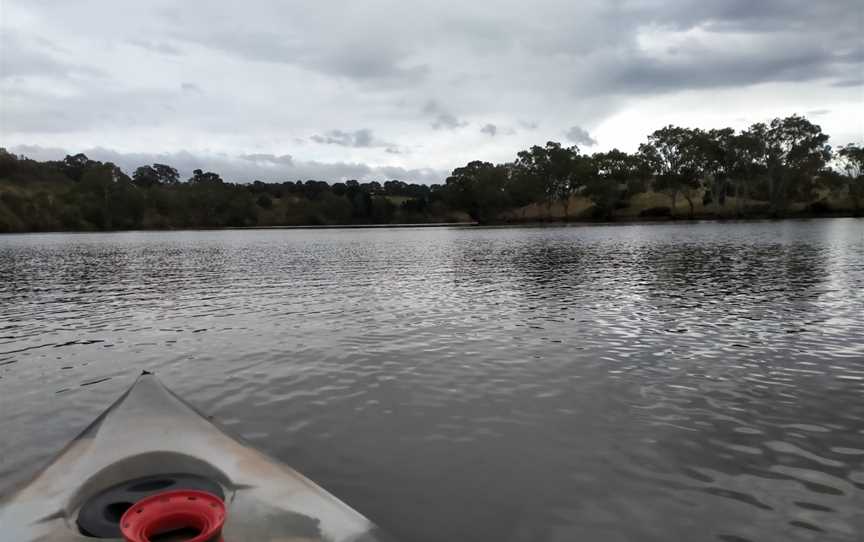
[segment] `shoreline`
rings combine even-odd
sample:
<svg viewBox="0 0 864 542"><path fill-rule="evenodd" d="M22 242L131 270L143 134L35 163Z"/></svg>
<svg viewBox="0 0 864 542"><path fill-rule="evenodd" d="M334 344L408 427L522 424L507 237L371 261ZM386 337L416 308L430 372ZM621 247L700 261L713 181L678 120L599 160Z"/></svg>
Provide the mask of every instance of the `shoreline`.
<svg viewBox="0 0 864 542"><path fill-rule="evenodd" d="M317 225L255 226L171 228L92 230L37 230L13 232L0 232L0 237L11 235L54 234L157 232L260 230L321 230L352 229L403 229L420 228L521 227L599 226L622 225L661 225L711 222L716 223L739 223L764 222L798 221L841 218L864 219L864 215L846 214L822 214L816 215L798 214L782 217L759 216L743 217L730 217L704 216L665 218L637 217L623 217L612 220L590 220L577 218L566 220L554 218L546 220L507 221L481 222L477 221L383 224L341 224Z"/></svg>
<svg viewBox="0 0 864 542"><path fill-rule="evenodd" d="M863 218L864 214L847 211L839 211L831 213L819 213L791 212L783 216L773 216L769 214L755 214L744 216L727 215L727 216L708 213L696 214L692 216L682 215L656 217L629 215L615 217L611 219L596 219L580 217L572 217L566 220L562 217L534 218L527 220L506 220L490 222L482 225L510 225L553 224L594 224L667 223L701 222L708 221L721 223L726 222L773 221L842 218Z"/></svg>

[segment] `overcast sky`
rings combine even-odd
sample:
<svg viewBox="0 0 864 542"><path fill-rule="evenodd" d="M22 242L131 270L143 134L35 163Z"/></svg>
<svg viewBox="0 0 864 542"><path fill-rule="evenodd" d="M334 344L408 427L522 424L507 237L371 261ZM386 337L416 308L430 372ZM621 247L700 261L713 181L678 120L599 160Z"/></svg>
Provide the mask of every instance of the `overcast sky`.
<svg viewBox="0 0 864 542"><path fill-rule="evenodd" d="M702 127L736 127L795 113L806 115L831 135L832 146L864 140L864 4L859 0L601 0L593 1L375 0L355 1L205 0L127 1L0 0L0 145L35 158L61 158L66 153L83 152L97 159L114 161L128 170L153 161L171 163L185 174L197 167L218 171L229 180L362 179L400 178L407 181L440 182L451 169L476 158L495 162L512 160L518 150L555 139L591 152L616 147L632 152L650 131L669 123Z"/></svg>

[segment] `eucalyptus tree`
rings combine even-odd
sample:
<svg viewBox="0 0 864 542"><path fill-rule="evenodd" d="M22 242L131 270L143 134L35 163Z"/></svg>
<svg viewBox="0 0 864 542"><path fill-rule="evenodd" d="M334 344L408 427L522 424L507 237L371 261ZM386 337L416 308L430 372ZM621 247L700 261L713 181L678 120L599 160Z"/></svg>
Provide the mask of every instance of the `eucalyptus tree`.
<svg viewBox="0 0 864 542"><path fill-rule="evenodd" d="M610 220L614 218L614 212L616 207L625 195L631 196L640 189L640 161L638 156L621 151L616 148L606 152L595 153L591 157L593 171L585 186L584 193L594 202L597 213L600 217Z"/></svg>
<svg viewBox="0 0 864 542"><path fill-rule="evenodd" d="M820 126L813 124L804 117L794 115L783 119L775 118L764 133L765 141L765 164L767 169L769 186L769 197L772 213L779 216L785 213L790 195L801 197L809 196L813 179L831 158L831 148L827 145L828 135L823 133Z"/></svg>
<svg viewBox="0 0 864 542"><path fill-rule="evenodd" d="M861 211L861 205L864 200L864 147L850 143L840 149L837 153L837 162L845 180L849 196L852 201L856 215L860 215Z"/></svg>
<svg viewBox="0 0 864 542"><path fill-rule="evenodd" d="M688 202L690 209L690 217L694 214L694 201L701 189L701 180L704 169L704 160L701 148L704 131L669 125L654 132L648 136L648 142L640 145L639 152L654 175L654 190L670 197L672 214L674 215L678 195L682 195Z"/></svg>
<svg viewBox="0 0 864 542"><path fill-rule="evenodd" d="M533 178L535 183L542 194L547 207L547 214L551 216L551 207L556 200L561 202L564 209L565 219L569 213L570 198L579 188L576 172L579 150L576 146L564 147L558 142L548 141L544 147L535 145L528 150L519 152L514 166L520 170L518 174Z"/></svg>

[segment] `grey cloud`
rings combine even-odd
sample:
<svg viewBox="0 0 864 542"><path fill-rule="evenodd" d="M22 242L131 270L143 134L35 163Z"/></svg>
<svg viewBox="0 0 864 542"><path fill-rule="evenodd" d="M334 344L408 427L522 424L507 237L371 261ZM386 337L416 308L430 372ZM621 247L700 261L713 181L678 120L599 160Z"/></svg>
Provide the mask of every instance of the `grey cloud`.
<svg viewBox="0 0 864 542"><path fill-rule="evenodd" d="M181 85L181 90L188 92L202 93L202 90L197 84L188 82L183 82Z"/></svg>
<svg viewBox="0 0 864 542"><path fill-rule="evenodd" d="M440 113L436 115L435 119L431 124L434 129L446 129L451 130L463 127L467 125L467 122L461 121L453 115L449 113Z"/></svg>
<svg viewBox="0 0 864 542"><path fill-rule="evenodd" d="M167 54L180 52L174 43L189 43L225 54L256 61L289 65L359 81L384 80L406 88L455 73L480 73L491 58L499 68L498 81L509 71L524 76L517 58L521 52L555 55L555 65L585 63L585 70L575 70L577 79L595 72L608 88L627 79L603 75L615 65L601 62L604 50L628 67L643 59L638 40L643 31L705 31L708 42L734 34L763 37L764 45L729 51L744 69L743 77L735 77L735 66L731 66L733 80L760 82L778 75L787 81L783 70L764 73L747 68L749 57L759 58L768 50L781 48L784 39L794 39L810 50L838 51L828 62L839 60L861 68L860 20L850 14L861 14L857 0L817 2L810 0L728 0L721 2L698 0L583 1L548 0L537 10L515 0L504 0L495 10L481 2L469 6L445 2L406 8L402 2L384 0L356 8L348 4L340 7L340 17L333 17L333 6L263 0L245 12L234 12L218 1L189 0L179 5L163 5L148 9L145 19L159 12L156 28L148 25L149 38L132 40L136 45ZM105 30L102 21L81 13L70 13L82 33ZM637 85L631 90L616 88L617 93L655 92L661 85ZM836 69L814 71L809 79L823 77L826 70L836 77ZM706 72L712 71L713 55L702 59ZM852 58L841 60L843 50L851 48ZM731 68L720 56L718 68ZM686 86L686 78L678 77L675 84ZM651 54L646 54L648 61L660 61ZM806 69L798 77L808 77Z"/></svg>
<svg viewBox="0 0 864 542"><path fill-rule="evenodd" d="M273 182L313 179L332 182L350 179L373 180L399 179L404 181L427 184L440 183L448 175L447 171L430 168L407 168L387 166L378 167L362 163L306 161L296 160L288 155L256 154L230 155L224 153L201 154L184 151L165 153L125 153L101 147L82 149L66 149L28 145L17 145L10 148L10 152L21 154L40 160L60 160L67 154L82 152L92 159L115 163L128 173L141 165L155 163L168 164L178 169L183 179L188 178L195 168L217 172L227 181L244 183L258 180Z"/></svg>
<svg viewBox="0 0 864 542"><path fill-rule="evenodd" d="M592 16L574 18L577 29L544 21L548 27L527 36L518 31L513 35L540 58L554 57L555 61L543 70L547 77L554 76L553 66L569 65L571 87L576 95L604 95L610 93L628 96L695 89L750 85L769 82L801 82L825 79L845 80L849 73L864 70L864 44L859 37L861 29L849 20L849 14L860 10L855 1L817 2L794 0L707 2L700 0L648 0L640 2L573 3L574 9L587 10Z"/></svg>
<svg viewBox="0 0 864 542"><path fill-rule="evenodd" d="M406 169L401 167L385 166L376 169L386 179L396 179L408 182L414 182L424 184L440 184L449 174L449 172L432 168Z"/></svg>
<svg viewBox="0 0 864 542"><path fill-rule="evenodd" d="M135 46L160 54L172 56L178 56L182 54L182 51L177 47L164 41L154 41L139 39L130 39L128 43Z"/></svg>
<svg viewBox="0 0 864 542"><path fill-rule="evenodd" d="M727 0L723 2L705 2L701 0L680 0L673 2L665 2L661 0L649 0L633 5L632 13L653 22L661 22L681 28L690 28L700 25L723 31L772 31L814 27L820 23L836 22L856 11L856 4L854 0L842 0L830 2L813 2L809 0L762 0L755 2L748 0Z"/></svg>
<svg viewBox="0 0 864 542"><path fill-rule="evenodd" d="M21 144L6 149L14 154L27 157L38 161L57 160L63 158L69 153L63 149L58 147L45 147L37 145Z"/></svg>
<svg viewBox="0 0 864 542"><path fill-rule="evenodd" d="M437 130L444 129L449 130L453 130L467 126L467 122L461 120L444 108L434 100L430 100L425 105L423 109L424 114L431 117L431 126Z"/></svg>
<svg viewBox="0 0 864 542"><path fill-rule="evenodd" d="M310 137L311 140L321 144L360 148L383 147L392 147L393 144L381 141L375 138L372 130L364 128L352 131L335 130L331 130L322 135L317 134Z"/></svg>
<svg viewBox="0 0 864 542"><path fill-rule="evenodd" d="M828 77L835 73L839 56L831 51L811 48L805 44L786 44L781 48L758 52L730 51L719 51L706 47L701 42L693 42L688 45L686 50L677 50L666 56L660 57L639 53L615 65L605 74L597 78L593 91L603 92L613 89L624 94L669 92L682 89L719 88L770 82L799 82Z"/></svg>
<svg viewBox="0 0 864 542"><path fill-rule="evenodd" d="M495 119L495 137L487 140L484 150L501 157L512 155L512 145L530 145L540 124L550 133L567 129L560 119L575 119L594 128L616 113L631 114L657 95L724 88L732 91L766 83L778 83L777 107L793 110L830 106L835 114L825 117L826 131L848 134L856 128L848 114L850 97L864 84L864 45L860 38L860 0L725 0L719 3L702 0L543 0L537 5L518 0L466 3L453 0L425 3L384 0L367 3L258 0L242 11L226 0L155 0L116 7L116 0L93 0L86 3L2 0L4 11L0 26L1 143L29 142L73 146L80 140L132 149L178 140L190 146L237 149L238 154L307 143L327 163L335 163L346 148L374 148L376 159L448 168L488 119ZM729 107L731 117L761 120L760 106L730 92L716 107ZM697 120L710 106L689 104L681 113ZM329 131L334 126L363 126L370 138L349 129ZM621 145L614 134L604 132L604 144ZM518 143L500 136L511 133L511 126L519 130ZM251 167L251 161L233 157L233 163ZM387 134L387 142L373 139L371 134ZM822 105L812 96L825 96Z"/></svg>
<svg viewBox="0 0 864 542"><path fill-rule="evenodd" d="M501 135L506 135L510 136L516 134L517 130L511 126L504 126L496 124L490 123L486 123L480 130L480 132L487 135L491 137L495 137Z"/></svg>
<svg viewBox="0 0 864 542"><path fill-rule="evenodd" d="M4 39L1 43L4 50L2 57L2 71L0 71L0 78L4 79L17 76L38 75L45 75L65 77L70 73L69 67L57 61L50 56L35 50L26 50L16 53L9 53L11 48L7 46Z"/></svg>
<svg viewBox="0 0 864 542"><path fill-rule="evenodd" d="M78 77L92 77L97 78L103 75L101 70L64 59L65 54L64 50L51 41L41 38L28 38L17 32L0 28L0 52L0 80L24 76L35 76L59 79L68 79Z"/></svg>
<svg viewBox="0 0 864 542"><path fill-rule="evenodd" d="M239 155L238 158L252 162L264 164L294 166L294 161L291 155L277 155L261 153L249 154Z"/></svg>
<svg viewBox="0 0 864 542"><path fill-rule="evenodd" d="M419 82L427 76L429 69L427 65L402 66L394 59L376 50L366 50L344 49L316 59L325 72L362 80L371 79L393 79L412 84ZM315 64L310 62L307 67Z"/></svg>
<svg viewBox="0 0 864 542"><path fill-rule="evenodd" d="M409 82L416 82L424 78L428 72L428 66L420 64L405 64L405 53L400 48L400 44L391 40L385 35L377 35L367 32L361 32L354 38L343 33L342 39L337 39L325 32L320 34L309 28L295 28L295 32L281 30L271 31L257 29L252 32L206 32L202 33L190 32L187 27L179 27L171 34L174 39L183 40L245 58L249 60L299 66L313 71L360 80L391 79Z"/></svg>
<svg viewBox="0 0 864 542"><path fill-rule="evenodd" d="M565 135L567 139L575 143L590 147L594 146L598 143L590 134L587 130L577 125L568 129Z"/></svg>
<svg viewBox="0 0 864 542"><path fill-rule="evenodd" d="M77 93L58 96L50 93L50 89L13 89L6 92L0 103L0 110L7 133L14 132L22 134L37 133L51 133L55 134L79 132L83 130L128 129L135 127L154 126L164 126L175 117L179 106L187 107L186 115L204 106L199 95L194 98L196 103L190 103L191 97L183 99L181 91L151 90L112 91L99 88L90 93ZM130 108L130 104L135 104L135 108Z"/></svg>
<svg viewBox="0 0 864 542"><path fill-rule="evenodd" d="M834 82L832 86L839 87L864 87L864 78L850 78L848 79L841 79Z"/></svg>
<svg viewBox="0 0 864 542"><path fill-rule="evenodd" d="M827 109L818 109L814 110L806 111L805 115L808 116L818 116L825 115L831 112L831 110Z"/></svg>

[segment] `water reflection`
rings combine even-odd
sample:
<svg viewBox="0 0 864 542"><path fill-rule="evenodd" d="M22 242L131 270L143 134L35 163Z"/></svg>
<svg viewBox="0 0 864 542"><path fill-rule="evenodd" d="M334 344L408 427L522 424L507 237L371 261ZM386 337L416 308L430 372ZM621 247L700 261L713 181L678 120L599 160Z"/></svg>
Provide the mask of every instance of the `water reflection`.
<svg viewBox="0 0 864 542"><path fill-rule="evenodd" d="M501 229L202 232L17 236L0 237L0 430L14 446L0 444L0 490L23 478L122 391L140 367L154 368L173 387L246 438L301 470L405 540L857 540L862 533L864 498L864 222L844 219L803 222Z"/></svg>

